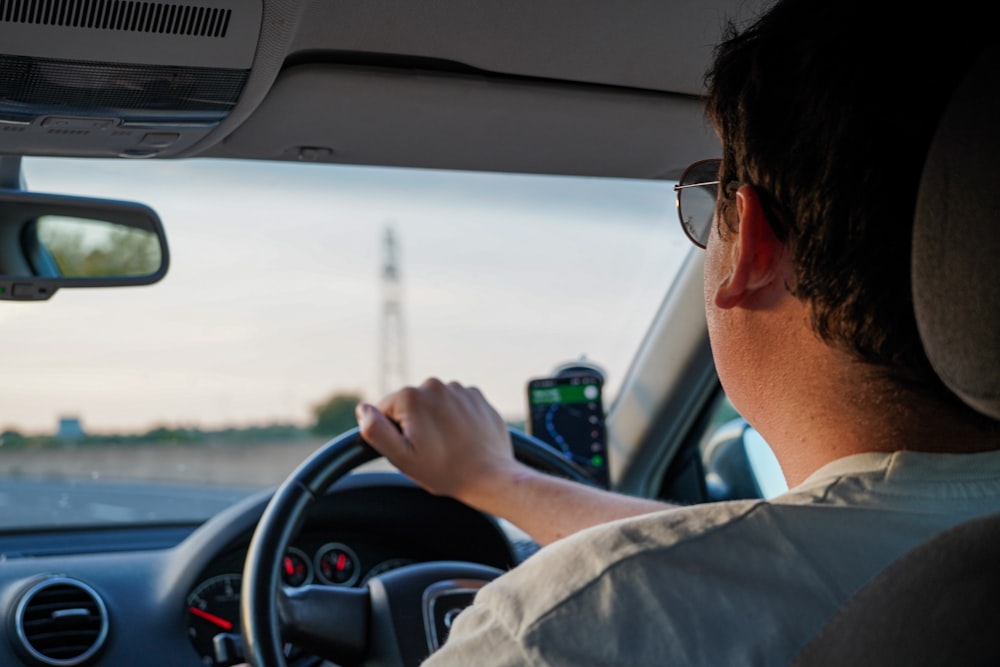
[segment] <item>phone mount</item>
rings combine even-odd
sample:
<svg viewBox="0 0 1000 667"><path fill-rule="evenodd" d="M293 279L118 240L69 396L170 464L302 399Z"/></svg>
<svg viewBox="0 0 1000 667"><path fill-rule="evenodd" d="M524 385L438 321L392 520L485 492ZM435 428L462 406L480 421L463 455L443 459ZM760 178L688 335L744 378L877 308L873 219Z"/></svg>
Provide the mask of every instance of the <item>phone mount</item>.
<svg viewBox="0 0 1000 667"><path fill-rule="evenodd" d="M552 376L557 377L591 376L597 377L603 385L605 379L605 375L603 369L596 365L583 359L565 363L558 366L552 371Z"/></svg>

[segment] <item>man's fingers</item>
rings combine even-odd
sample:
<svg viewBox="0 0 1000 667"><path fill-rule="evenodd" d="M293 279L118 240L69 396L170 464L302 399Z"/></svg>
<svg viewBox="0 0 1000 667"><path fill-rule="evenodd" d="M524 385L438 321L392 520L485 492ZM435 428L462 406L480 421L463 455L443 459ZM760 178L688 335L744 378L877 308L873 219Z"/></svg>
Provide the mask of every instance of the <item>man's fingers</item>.
<svg viewBox="0 0 1000 667"><path fill-rule="evenodd" d="M360 432L363 438L373 447L382 454L390 459L407 454L411 448L409 443L398 427L373 405L366 403L360 403L355 410Z"/></svg>

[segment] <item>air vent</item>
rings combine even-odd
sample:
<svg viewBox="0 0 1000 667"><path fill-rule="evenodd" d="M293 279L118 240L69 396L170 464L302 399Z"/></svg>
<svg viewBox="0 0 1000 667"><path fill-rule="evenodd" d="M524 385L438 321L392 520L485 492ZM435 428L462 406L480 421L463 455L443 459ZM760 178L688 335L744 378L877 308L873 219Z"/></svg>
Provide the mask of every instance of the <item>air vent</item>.
<svg viewBox="0 0 1000 667"><path fill-rule="evenodd" d="M233 11L224 8L174 4L133 0L0 0L0 22L34 25L62 26L66 27L217 38L225 38Z"/></svg>
<svg viewBox="0 0 1000 667"><path fill-rule="evenodd" d="M0 54L10 57L26 57L34 61L95 63L109 66L128 65L219 70L249 70L252 66L261 32L263 0L0 0ZM104 82L94 79L77 79L78 86L94 89Z"/></svg>
<svg viewBox="0 0 1000 667"><path fill-rule="evenodd" d="M102 600L92 588L76 580L62 577L52 577L34 585L24 593L18 604L15 617L15 632L25 652L39 662L56 667L70 667L84 664L99 651L108 634L108 621L106 608Z"/></svg>

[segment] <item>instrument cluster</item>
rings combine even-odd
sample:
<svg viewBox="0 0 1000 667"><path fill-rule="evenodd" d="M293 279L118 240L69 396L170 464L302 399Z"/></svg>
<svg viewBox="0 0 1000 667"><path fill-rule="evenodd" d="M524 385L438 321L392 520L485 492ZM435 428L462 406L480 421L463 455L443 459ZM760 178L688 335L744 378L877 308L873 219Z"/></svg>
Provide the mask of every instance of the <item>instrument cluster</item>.
<svg viewBox="0 0 1000 667"><path fill-rule="evenodd" d="M240 631L239 613L243 563L247 550L240 549L217 559L187 596L188 633L196 652L207 667L225 667L242 661L232 648L237 644ZM282 565L284 585L294 588L315 584L339 586L362 586L371 578L387 571L417 562L415 558L397 555L390 546L375 543L332 539L328 536L314 535L301 538L286 550ZM290 659L296 649L288 647Z"/></svg>

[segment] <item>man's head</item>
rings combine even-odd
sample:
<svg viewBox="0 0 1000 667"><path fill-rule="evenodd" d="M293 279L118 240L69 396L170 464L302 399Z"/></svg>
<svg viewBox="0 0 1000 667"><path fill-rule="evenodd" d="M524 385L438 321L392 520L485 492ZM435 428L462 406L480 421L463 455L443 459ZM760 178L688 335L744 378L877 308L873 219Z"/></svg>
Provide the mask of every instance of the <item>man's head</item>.
<svg viewBox="0 0 1000 667"><path fill-rule="evenodd" d="M924 355L914 321L910 288L911 229L917 190L925 156L937 122L952 90L984 43L987 22L974 10L949 5L948 12L909 13L903 21L895 7L855 0L782 0L742 33L731 26L707 78L709 87L708 114L724 144L720 181L751 186L775 238L788 251L788 291L806 304L813 331L827 344L870 366L899 386L934 395L944 394ZM723 189L718 211L719 233L725 238L738 228L736 188Z"/></svg>

